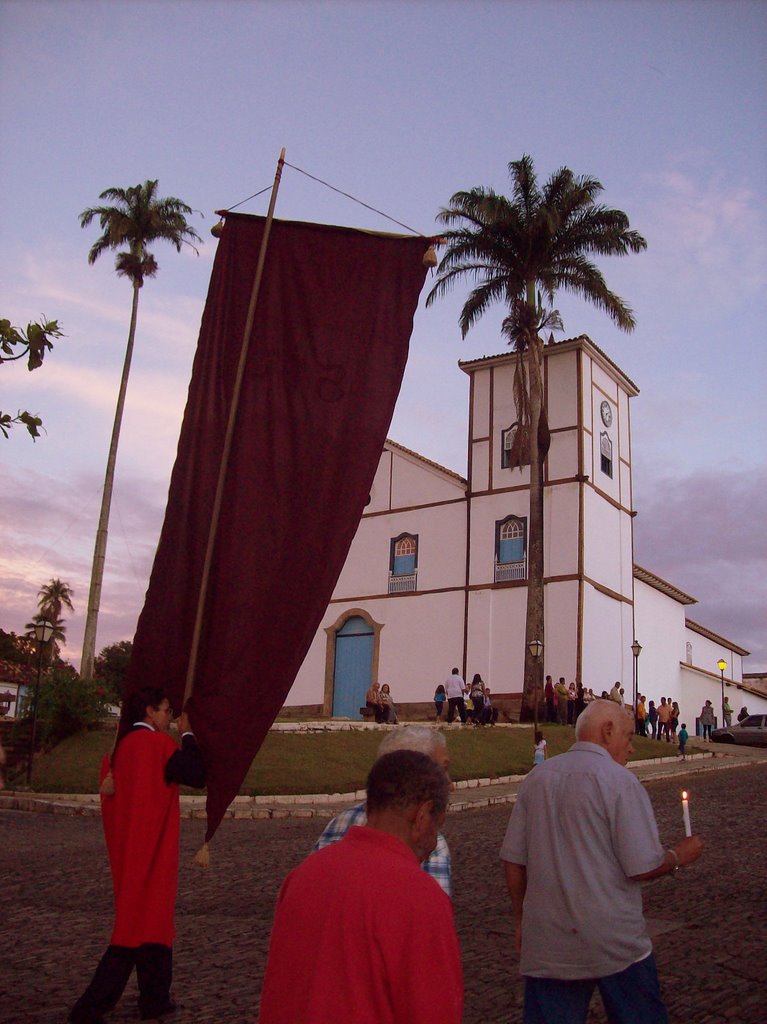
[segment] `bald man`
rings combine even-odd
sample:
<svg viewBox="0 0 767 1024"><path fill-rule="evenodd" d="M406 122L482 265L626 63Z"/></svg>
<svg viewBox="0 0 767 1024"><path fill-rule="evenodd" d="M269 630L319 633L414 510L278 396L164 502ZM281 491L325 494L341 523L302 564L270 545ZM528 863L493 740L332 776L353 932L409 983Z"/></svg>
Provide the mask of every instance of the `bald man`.
<svg viewBox="0 0 767 1024"><path fill-rule="evenodd" d="M598 986L611 1024L667 1024L668 1018L661 996L652 948L642 911L641 883L673 872L699 858L703 845L698 837L682 838L667 850L663 850L649 797L637 779L625 766L633 749L634 722L629 712L609 699L591 702L576 721L576 741L569 751L533 768L522 785L500 850L516 922L516 942L525 983L524 1024L584 1024L594 988Z"/></svg>

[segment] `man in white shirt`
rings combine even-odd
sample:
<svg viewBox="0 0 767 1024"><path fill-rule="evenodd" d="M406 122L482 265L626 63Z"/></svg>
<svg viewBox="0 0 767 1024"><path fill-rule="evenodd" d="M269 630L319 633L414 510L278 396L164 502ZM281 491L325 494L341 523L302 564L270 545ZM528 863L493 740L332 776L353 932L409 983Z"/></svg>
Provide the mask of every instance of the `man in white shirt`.
<svg viewBox="0 0 767 1024"><path fill-rule="evenodd" d="M576 722L576 741L570 750L537 766L523 783L500 851L516 922L516 942L525 983L524 1024L585 1024L594 987L598 987L612 1024L667 1024L668 1017L661 997L652 946L643 917L641 883L672 872L698 859L703 848L699 837L680 838L669 850L663 850L648 793L625 765L633 750L634 718L609 699L589 703Z"/></svg>
<svg viewBox="0 0 767 1024"><path fill-rule="evenodd" d="M464 696L466 689L466 685L465 681L461 676L456 666L445 682L445 688L448 700L448 712L447 721L449 725L453 722L456 710L458 710L461 722L466 724L466 710Z"/></svg>

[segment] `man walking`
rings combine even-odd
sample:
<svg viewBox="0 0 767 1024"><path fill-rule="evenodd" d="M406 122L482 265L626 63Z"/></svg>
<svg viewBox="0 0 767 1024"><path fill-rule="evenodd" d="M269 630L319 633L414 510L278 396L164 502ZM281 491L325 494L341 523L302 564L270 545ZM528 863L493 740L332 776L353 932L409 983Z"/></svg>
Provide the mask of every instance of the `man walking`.
<svg viewBox="0 0 767 1024"><path fill-rule="evenodd" d="M445 687L448 700L448 716L447 721L449 725L453 722L456 710L458 711L462 724L466 724L466 710L464 696L466 689L466 685L465 681L461 676L457 667L454 667L451 674L445 682Z"/></svg>
<svg viewBox="0 0 767 1024"><path fill-rule="evenodd" d="M698 837L683 838L665 852L661 846L653 811L645 789L625 765L632 750L633 718L611 700L596 700L585 709L576 723L576 742L567 753L551 758L530 773L522 785L500 850L516 921L516 938L525 984L524 1024L584 1024L595 985L599 989L611 1024L667 1024L668 1018L660 993L656 968L642 910L641 882L671 873L699 858L703 845Z"/></svg>
<svg viewBox="0 0 767 1024"><path fill-rule="evenodd" d="M314 1024L339 1021L359 1024L460 1024L463 1005L463 986L460 954L449 897L419 867L433 849L448 805L449 782L444 772L425 754L400 749L376 760L367 782L367 825L351 828L342 841L314 853L287 876L278 898L261 999L259 1024Z"/></svg>
<svg viewBox="0 0 767 1024"><path fill-rule="evenodd" d="M444 735L437 730L415 725L402 727L389 732L378 747L378 758L398 750L410 750L426 754L443 770L448 778L449 756ZM367 824L366 802L364 801L341 812L330 821L315 845L314 849L318 850L343 839L351 826L363 826ZM445 836L440 832L434 849L422 864L423 870L433 878L447 894L451 897L451 856Z"/></svg>
<svg viewBox="0 0 767 1024"><path fill-rule="evenodd" d="M90 983L69 1014L70 1024L103 1024L103 1015L116 1005L135 966L139 988L139 1012L142 1020L153 1019L176 1010L170 995L180 831L179 783L201 789L205 784L205 770L202 757L185 712L180 715L181 749L167 733L172 719L171 703L160 688L144 688L129 696L125 715L132 727L119 742L110 761L115 793L101 797L103 823L114 887L115 919L110 943ZM109 763L106 757L101 773L104 778Z"/></svg>

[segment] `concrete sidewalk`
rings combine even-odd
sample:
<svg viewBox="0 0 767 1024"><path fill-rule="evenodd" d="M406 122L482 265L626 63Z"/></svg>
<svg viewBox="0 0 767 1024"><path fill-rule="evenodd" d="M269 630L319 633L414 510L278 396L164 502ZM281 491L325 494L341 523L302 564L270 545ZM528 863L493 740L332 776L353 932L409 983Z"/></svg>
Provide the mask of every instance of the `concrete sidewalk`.
<svg viewBox="0 0 767 1024"><path fill-rule="evenodd" d="M686 760L673 756L631 762L628 766L642 782L733 768L767 761L767 749L691 741ZM332 818L341 810L365 799L365 790L350 793L289 795L237 796L228 809L225 817L234 819L299 818ZM0 793L0 810L16 810L77 816L100 816L100 804L98 794L45 794L7 791ZM451 795L449 811L456 812L514 802L524 775L456 781ZM206 796L181 796L181 817L204 820ZM322 730L333 724L337 729L362 728L382 728L362 723L317 723L313 729ZM313 725L302 724L302 731L310 731ZM299 731L289 727L284 731Z"/></svg>

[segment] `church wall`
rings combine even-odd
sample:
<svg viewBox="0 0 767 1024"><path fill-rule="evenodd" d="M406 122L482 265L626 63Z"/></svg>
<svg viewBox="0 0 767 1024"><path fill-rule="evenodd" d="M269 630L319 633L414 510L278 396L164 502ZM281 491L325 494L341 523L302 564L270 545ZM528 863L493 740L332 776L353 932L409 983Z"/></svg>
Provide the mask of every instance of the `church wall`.
<svg viewBox="0 0 767 1024"><path fill-rule="evenodd" d="M486 491L491 487L490 470L490 463L491 459L490 444L488 440L473 441L472 448L472 459L471 472L472 490L479 491Z"/></svg>
<svg viewBox="0 0 767 1024"><path fill-rule="evenodd" d="M471 679L478 671L491 690L499 693L518 692L522 690L525 631L526 587L472 591L469 596L469 626L467 638L467 679Z"/></svg>
<svg viewBox="0 0 767 1024"><path fill-rule="evenodd" d="M462 590L436 594L419 594L353 601L334 602L328 608L299 672L286 704L290 706L323 703L326 671L333 672L328 666L328 648L332 648L333 640L325 631L334 627L349 612L363 610L382 627L380 631L377 678L381 683L389 682L395 702L431 702L437 684L445 679L454 665L462 665L464 596Z"/></svg>
<svg viewBox="0 0 767 1024"><path fill-rule="evenodd" d="M464 591L391 598L366 608L384 625L381 635L378 678L380 682L389 682L396 702L415 702L432 700L437 683L443 682L454 666L462 667L464 606Z"/></svg>
<svg viewBox="0 0 767 1024"><path fill-rule="evenodd" d="M529 519L529 494L526 490L489 494L472 500L471 511L471 548L469 581L470 585L486 585L494 581L495 537L495 523L511 515Z"/></svg>
<svg viewBox="0 0 767 1024"><path fill-rule="evenodd" d="M553 480L568 479L576 476L578 472L578 429L574 428L552 432L550 448L547 460L547 480Z"/></svg>
<svg viewBox="0 0 767 1024"><path fill-rule="evenodd" d="M623 512L603 500L593 488L585 487L584 492L584 572L587 578L625 597L631 597L632 562L630 544L630 526L622 521L627 518Z"/></svg>
<svg viewBox="0 0 767 1024"><path fill-rule="evenodd" d="M678 700L683 711L679 664L685 657L685 606L640 580L635 580L635 635L642 648L638 661L639 677L639 691L658 705L662 696Z"/></svg>
<svg viewBox="0 0 767 1024"><path fill-rule="evenodd" d="M591 386L588 393L591 393L591 449L590 456L585 468L594 486L618 503L621 499L621 488L619 467L623 440L626 439L626 454L628 454L627 420L622 425L618 400L619 389L617 385L593 359L590 361L591 371ZM612 476L607 475L601 468L601 444L603 435L607 435L612 447ZM606 400L609 404L613 419L609 426L604 423L601 414L601 406Z"/></svg>
<svg viewBox="0 0 767 1024"><path fill-rule="evenodd" d="M471 421L471 436L472 440L479 438L487 438L490 430L490 397L491 371L474 374L473 382Z"/></svg>
<svg viewBox="0 0 767 1024"><path fill-rule="evenodd" d="M565 352L548 351L546 358L547 416L550 430L555 431L565 427L576 427L578 418L576 378L577 374L577 352L573 350Z"/></svg>
<svg viewBox="0 0 767 1024"><path fill-rule="evenodd" d="M578 574L578 551L579 485L574 483L560 485L546 489L546 499L544 507L544 543L545 577Z"/></svg>
<svg viewBox="0 0 767 1024"><path fill-rule="evenodd" d="M578 649L578 583L574 580L547 584L544 593L544 609L546 630L544 656L544 676L549 673L555 681L561 676L565 677L568 683L576 680Z"/></svg>
<svg viewBox="0 0 767 1024"><path fill-rule="evenodd" d="M700 634L684 625L684 645L680 660L715 676L717 685L720 690L721 678L717 663L721 658L728 663L724 673L725 682L741 682L743 672L742 657L724 645Z"/></svg>
<svg viewBox="0 0 767 1024"><path fill-rule="evenodd" d="M632 457L632 444L630 420L629 397L624 391L619 390L618 399L619 445L619 456L618 467L620 475L620 501L623 507L633 510L633 493L631 461Z"/></svg>
<svg viewBox="0 0 767 1024"><path fill-rule="evenodd" d="M583 606L583 644L582 683L586 688L591 687L598 697L603 689L608 691L617 679L625 689L626 698L630 700L632 689L632 679L630 667L631 655L630 646L632 642L630 623L626 618L624 603L601 592L586 583L584 587Z"/></svg>
<svg viewBox="0 0 767 1024"><path fill-rule="evenodd" d="M460 499L464 497L464 486L456 479L448 477L439 471L396 451L392 453L390 482L391 508L395 509L411 507L415 505Z"/></svg>
<svg viewBox="0 0 767 1024"><path fill-rule="evenodd" d="M364 517L389 509L408 508L422 504L461 499L465 492L465 487L459 479L447 476L439 470L396 450L384 449L371 487L370 500L364 511Z"/></svg>
<svg viewBox="0 0 767 1024"><path fill-rule="evenodd" d="M353 541L349 554L334 591L334 598L340 598L387 594L388 590L391 540L405 532L418 536L418 562L417 589L421 591L448 587L463 586L465 575L465 502L459 501L428 507L416 508L363 518Z"/></svg>
<svg viewBox="0 0 767 1024"><path fill-rule="evenodd" d="M390 509L390 484L393 456L391 451L385 449L382 453L371 488L370 501L364 511L365 515Z"/></svg>

